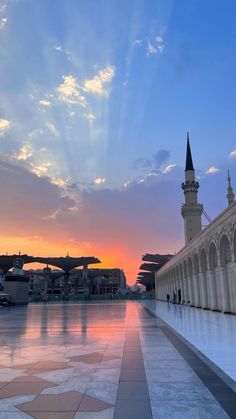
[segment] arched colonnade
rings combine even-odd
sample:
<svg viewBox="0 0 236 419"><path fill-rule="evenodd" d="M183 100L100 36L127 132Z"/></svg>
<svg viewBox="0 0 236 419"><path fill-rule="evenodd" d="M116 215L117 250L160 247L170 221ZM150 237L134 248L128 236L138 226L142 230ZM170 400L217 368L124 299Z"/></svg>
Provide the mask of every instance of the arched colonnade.
<svg viewBox="0 0 236 419"><path fill-rule="evenodd" d="M223 228L220 233L217 230L207 241L207 237L200 243L199 237L195 241L195 245L188 245L168 262L156 275L156 291L157 299L166 300L168 294L171 300L180 303L186 303L192 306L202 308L232 313L236 313L236 224L228 229ZM203 231L200 236L205 235L206 231Z"/></svg>

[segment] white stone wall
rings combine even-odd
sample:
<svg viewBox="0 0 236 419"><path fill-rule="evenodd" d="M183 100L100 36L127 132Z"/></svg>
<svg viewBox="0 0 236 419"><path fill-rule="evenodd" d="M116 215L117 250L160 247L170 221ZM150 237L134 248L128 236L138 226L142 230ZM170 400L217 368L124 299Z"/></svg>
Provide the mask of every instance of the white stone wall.
<svg viewBox="0 0 236 419"><path fill-rule="evenodd" d="M178 290L181 290L182 301L196 307L232 313L236 313L236 202L234 202L199 234L193 239L157 272L155 280L156 284L156 298L162 300L167 300L167 293L173 300L173 293L175 293L178 302Z"/></svg>

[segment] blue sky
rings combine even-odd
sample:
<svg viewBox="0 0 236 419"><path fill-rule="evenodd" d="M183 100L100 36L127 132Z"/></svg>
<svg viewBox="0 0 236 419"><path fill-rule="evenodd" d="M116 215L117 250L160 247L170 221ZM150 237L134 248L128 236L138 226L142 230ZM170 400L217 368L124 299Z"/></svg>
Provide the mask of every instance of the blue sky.
<svg viewBox="0 0 236 419"><path fill-rule="evenodd" d="M195 166L201 183L200 200L204 202L207 212L213 217L226 206L226 172L230 167L233 183L236 187L236 115L236 54L236 29L235 25L236 5L233 0L223 2L196 0L128 0L79 1L75 0L0 0L0 159L13 170L22 170L22 201L33 199L27 195L27 180L36 184L35 194L45 200L45 214L39 216L37 223L18 232L18 237L40 235L42 240L52 240L46 233L38 232L38 226L51 216L56 230L61 228L63 240L74 240L80 246L88 240L95 254L102 233L106 230L108 238L117 234L116 224L121 229L139 206L140 212L135 224L140 226L140 247L130 239L129 252L132 258L147 251L175 251L183 244L182 223L179 213L179 206L183 200L180 184L183 177L187 129L189 130ZM91 236L89 223L84 226L83 211L90 204L95 224ZM52 184L60 201L48 206L46 197ZM173 208L172 219L164 230L162 221L168 205ZM168 239L164 249L158 237L169 236L171 231L176 235L172 249ZM100 204L105 221L96 223L96 208ZM15 184L12 180L6 192L14 202ZM71 212L79 211L70 233ZM17 218L13 212L11 222L6 216L6 227ZM77 228L82 223L84 232L81 236ZM65 198L71 200L65 211ZM130 250L133 246L137 249L134 257ZM142 220L149 214L149 225ZM122 245L125 235L116 242ZM24 226L28 223L29 218L21 221ZM155 214L159 221L154 225ZM46 183L39 183L35 177ZM105 223L111 217L110 225Z"/></svg>

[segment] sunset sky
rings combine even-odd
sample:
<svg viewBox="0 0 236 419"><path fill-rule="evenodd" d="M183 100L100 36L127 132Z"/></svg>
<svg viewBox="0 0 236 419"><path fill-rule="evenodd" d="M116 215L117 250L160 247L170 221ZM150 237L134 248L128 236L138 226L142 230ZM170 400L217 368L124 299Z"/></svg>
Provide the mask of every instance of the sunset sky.
<svg viewBox="0 0 236 419"><path fill-rule="evenodd" d="M236 8L235 0L222 1L208 0L10 0L0 2L0 255L19 251L37 256L64 256L68 251L71 256L96 256L102 260L103 266L123 268L130 284L135 282L141 257L145 253L173 253L178 251L184 244L183 223L180 213L183 196L180 186L184 176L186 131L189 131L194 163L200 184L199 199L212 219L227 206L227 168L231 171L232 183L236 190L236 28L235 24Z"/></svg>

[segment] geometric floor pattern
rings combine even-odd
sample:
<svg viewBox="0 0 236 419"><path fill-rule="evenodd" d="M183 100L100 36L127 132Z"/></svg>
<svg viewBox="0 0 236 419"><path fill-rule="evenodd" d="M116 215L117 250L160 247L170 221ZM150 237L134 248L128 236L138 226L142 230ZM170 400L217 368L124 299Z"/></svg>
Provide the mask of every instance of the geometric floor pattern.
<svg viewBox="0 0 236 419"><path fill-rule="evenodd" d="M160 321L150 316L140 304L135 302L31 304L27 307L0 308L0 351L1 355L0 374L0 419L25 419L29 418L48 419L163 419L171 417L178 419L200 418L205 419L224 419L235 416L236 408L236 398L214 377L208 372L207 379L200 377L201 370L206 376L206 371L202 365L196 369L196 360L186 349L179 346ZM224 396L218 396L219 390L224 392ZM214 384L210 386L207 380Z"/></svg>

